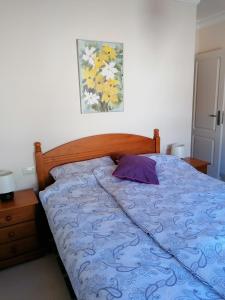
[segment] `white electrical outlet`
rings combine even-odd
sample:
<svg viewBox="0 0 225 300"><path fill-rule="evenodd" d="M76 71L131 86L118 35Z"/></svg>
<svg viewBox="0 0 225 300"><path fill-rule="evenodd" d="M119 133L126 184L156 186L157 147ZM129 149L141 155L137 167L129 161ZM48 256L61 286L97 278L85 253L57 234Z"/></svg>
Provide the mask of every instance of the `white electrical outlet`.
<svg viewBox="0 0 225 300"><path fill-rule="evenodd" d="M31 167L22 168L22 171L23 175L28 175L36 173L35 172L35 167L33 166L29 166Z"/></svg>

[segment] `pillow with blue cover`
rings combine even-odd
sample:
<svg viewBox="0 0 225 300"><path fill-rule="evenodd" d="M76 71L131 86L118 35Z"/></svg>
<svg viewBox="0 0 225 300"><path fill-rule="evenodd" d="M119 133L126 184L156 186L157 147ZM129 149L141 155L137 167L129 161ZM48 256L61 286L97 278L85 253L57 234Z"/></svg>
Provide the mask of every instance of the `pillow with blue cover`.
<svg viewBox="0 0 225 300"><path fill-rule="evenodd" d="M50 173L55 180L57 180L69 175L85 173L92 173L95 168L98 167L109 166L113 166L114 164L111 158L107 156L99 158L98 158L82 161L71 163L66 164L55 167L50 171Z"/></svg>

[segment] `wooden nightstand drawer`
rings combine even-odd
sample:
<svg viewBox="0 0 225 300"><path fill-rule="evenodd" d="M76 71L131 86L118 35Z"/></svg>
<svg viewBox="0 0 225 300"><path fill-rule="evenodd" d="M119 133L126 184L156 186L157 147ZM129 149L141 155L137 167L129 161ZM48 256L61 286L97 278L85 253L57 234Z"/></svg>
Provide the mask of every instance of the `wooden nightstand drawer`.
<svg viewBox="0 0 225 300"><path fill-rule="evenodd" d="M36 236L32 236L32 237L27 238L15 241L15 242L8 243L3 245L0 245L0 260L3 260L8 259L15 256L20 255L27 252L34 250L38 248L38 241Z"/></svg>
<svg viewBox="0 0 225 300"><path fill-rule="evenodd" d="M202 165L204 166L199 166L195 168L200 172L205 173L203 174L207 174L207 165Z"/></svg>
<svg viewBox="0 0 225 300"><path fill-rule="evenodd" d="M32 206L23 207L19 208L5 211L0 211L0 228L18 223L27 221L35 219L35 207L34 205Z"/></svg>
<svg viewBox="0 0 225 300"><path fill-rule="evenodd" d="M185 161L196 169L200 172L207 174L207 168L209 164L210 166L210 163L205 161L200 160L192 157L188 157L183 159Z"/></svg>
<svg viewBox="0 0 225 300"><path fill-rule="evenodd" d="M7 201L0 201L0 269L12 266L40 256L42 253L38 237L37 226L36 221L38 206L38 200L33 190L28 188L27 190L17 191L14 194L14 199Z"/></svg>
<svg viewBox="0 0 225 300"><path fill-rule="evenodd" d="M29 221L31 222L27 222L11 226L9 226L4 228L0 228L0 244L6 243L19 239L31 236L36 234L36 225L34 221Z"/></svg>

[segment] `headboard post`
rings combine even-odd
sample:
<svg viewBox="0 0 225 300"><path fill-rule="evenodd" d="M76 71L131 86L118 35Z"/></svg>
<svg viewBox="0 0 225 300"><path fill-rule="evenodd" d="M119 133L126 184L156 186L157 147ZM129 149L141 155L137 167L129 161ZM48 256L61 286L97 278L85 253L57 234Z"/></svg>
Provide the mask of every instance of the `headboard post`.
<svg viewBox="0 0 225 300"><path fill-rule="evenodd" d="M160 142L159 129L154 129L154 133L155 147L155 153L160 153Z"/></svg>
<svg viewBox="0 0 225 300"><path fill-rule="evenodd" d="M46 180L45 175L45 168L43 154L42 156L41 144L40 142L36 142L34 143L35 149L35 154L36 170L38 179L39 189L40 190L44 189L45 187L46 182L44 181Z"/></svg>

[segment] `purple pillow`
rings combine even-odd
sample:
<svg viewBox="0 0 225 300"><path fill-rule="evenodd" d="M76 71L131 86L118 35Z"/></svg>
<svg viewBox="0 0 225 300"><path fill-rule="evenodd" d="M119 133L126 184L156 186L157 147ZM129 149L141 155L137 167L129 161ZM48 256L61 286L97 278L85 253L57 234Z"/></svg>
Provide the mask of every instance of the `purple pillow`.
<svg viewBox="0 0 225 300"><path fill-rule="evenodd" d="M124 179L142 183L151 184L159 184L158 178L156 172L156 162L150 158L143 156L129 155L125 155L120 158L118 166L115 170L112 175L121 179Z"/></svg>

